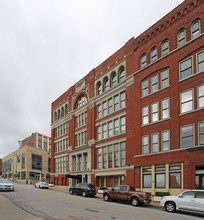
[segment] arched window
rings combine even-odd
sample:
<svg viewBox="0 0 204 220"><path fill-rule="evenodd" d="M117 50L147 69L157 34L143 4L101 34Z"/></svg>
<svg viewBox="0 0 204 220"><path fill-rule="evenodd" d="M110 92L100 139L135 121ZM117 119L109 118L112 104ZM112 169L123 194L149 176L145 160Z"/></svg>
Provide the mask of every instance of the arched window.
<svg viewBox="0 0 204 220"><path fill-rule="evenodd" d="M186 40L185 29L182 29L178 34L178 45L179 47L185 44Z"/></svg>
<svg viewBox="0 0 204 220"><path fill-rule="evenodd" d="M80 96L77 102L76 107L76 108L80 108L81 107L87 103L87 98L85 96L81 96L81 98Z"/></svg>
<svg viewBox="0 0 204 220"><path fill-rule="evenodd" d="M65 116L64 115L64 107L62 107L61 110L61 117Z"/></svg>
<svg viewBox="0 0 204 220"><path fill-rule="evenodd" d="M65 108L65 115L69 114L68 113L68 105L66 103Z"/></svg>
<svg viewBox="0 0 204 220"><path fill-rule="evenodd" d="M54 116L55 121L57 121L57 111L56 113L55 111Z"/></svg>
<svg viewBox="0 0 204 220"><path fill-rule="evenodd" d="M147 58L146 54L143 54L141 57L141 68L144 68L147 64Z"/></svg>
<svg viewBox="0 0 204 220"><path fill-rule="evenodd" d="M107 91L109 88L109 79L107 77L104 81L104 91Z"/></svg>
<svg viewBox="0 0 204 220"><path fill-rule="evenodd" d="M120 79L120 83L121 82L125 80L125 69L123 67L120 71L119 75Z"/></svg>
<svg viewBox="0 0 204 220"><path fill-rule="evenodd" d="M117 83L117 79L116 74L115 72L112 76L112 81L111 79L112 83L113 84L111 84L113 88Z"/></svg>
<svg viewBox="0 0 204 220"><path fill-rule="evenodd" d="M97 93L98 95L102 94L102 87L101 83L98 83L97 89Z"/></svg>
<svg viewBox="0 0 204 220"><path fill-rule="evenodd" d="M60 108L58 111L58 119L60 119Z"/></svg>
<svg viewBox="0 0 204 220"><path fill-rule="evenodd" d="M153 62L157 60L157 49L155 46L151 51L151 62Z"/></svg>
<svg viewBox="0 0 204 220"><path fill-rule="evenodd" d="M192 25L192 39L193 39L199 36L200 34L200 24L199 20L196 20Z"/></svg>
<svg viewBox="0 0 204 220"><path fill-rule="evenodd" d="M166 40L162 43L162 56L163 56L167 54L168 54L169 50L169 42L170 41Z"/></svg>

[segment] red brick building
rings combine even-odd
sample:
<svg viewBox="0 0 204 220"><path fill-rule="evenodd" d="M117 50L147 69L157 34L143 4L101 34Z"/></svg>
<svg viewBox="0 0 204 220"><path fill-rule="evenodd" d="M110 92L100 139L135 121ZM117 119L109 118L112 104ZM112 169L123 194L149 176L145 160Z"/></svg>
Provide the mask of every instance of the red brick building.
<svg viewBox="0 0 204 220"><path fill-rule="evenodd" d="M52 168L51 181L57 185L73 185L77 182L91 182L98 187L103 186L109 187L119 184L130 184L139 189L152 192L161 191L167 191L172 194L176 194L188 188L204 188L204 57L204 5L202 0L186 0L172 11L139 36L131 39L115 53L97 67L91 71L83 78L52 103L52 121L51 140Z"/></svg>
<svg viewBox="0 0 204 220"><path fill-rule="evenodd" d="M28 145L38 148L48 151L51 151L51 138L48 136L46 136L37 132L33 133L32 134L32 135L28 137L21 141L20 142L20 147L23 147L24 145Z"/></svg>

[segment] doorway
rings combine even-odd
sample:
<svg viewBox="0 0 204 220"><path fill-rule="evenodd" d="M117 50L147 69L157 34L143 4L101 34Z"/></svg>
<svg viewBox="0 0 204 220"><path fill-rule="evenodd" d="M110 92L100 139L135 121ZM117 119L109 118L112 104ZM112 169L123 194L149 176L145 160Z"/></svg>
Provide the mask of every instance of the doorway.
<svg viewBox="0 0 204 220"><path fill-rule="evenodd" d="M196 187L194 188L199 189L204 189L204 166L200 167L196 167L195 176L195 183Z"/></svg>

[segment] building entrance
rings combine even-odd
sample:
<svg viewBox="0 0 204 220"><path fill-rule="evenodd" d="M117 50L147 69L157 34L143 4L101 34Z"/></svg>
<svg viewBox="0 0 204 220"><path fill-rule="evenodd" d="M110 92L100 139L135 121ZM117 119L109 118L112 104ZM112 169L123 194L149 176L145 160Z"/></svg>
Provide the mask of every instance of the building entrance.
<svg viewBox="0 0 204 220"><path fill-rule="evenodd" d="M204 189L204 167L196 167L196 168L195 176L196 174L195 178L196 184L196 189Z"/></svg>

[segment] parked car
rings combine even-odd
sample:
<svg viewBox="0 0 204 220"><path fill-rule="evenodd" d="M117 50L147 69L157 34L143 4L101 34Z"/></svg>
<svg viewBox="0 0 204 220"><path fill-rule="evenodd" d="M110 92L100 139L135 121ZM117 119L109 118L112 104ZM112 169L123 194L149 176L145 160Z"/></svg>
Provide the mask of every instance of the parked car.
<svg viewBox="0 0 204 220"><path fill-rule="evenodd" d="M0 179L0 190L5 190L3 191L9 190L14 191L14 184L7 179Z"/></svg>
<svg viewBox="0 0 204 220"><path fill-rule="evenodd" d="M76 184L75 186L69 188L69 192L71 195L77 193L75 194L82 195L83 197L90 196L95 196L96 194L96 189L94 185L89 183L78 183L80 184Z"/></svg>
<svg viewBox="0 0 204 220"><path fill-rule="evenodd" d="M42 181L37 181L39 182L35 183L34 187L35 185L35 188L42 188L40 189L44 188L48 189L48 184L46 182Z"/></svg>
<svg viewBox="0 0 204 220"><path fill-rule="evenodd" d="M111 189L104 190L103 195L104 202L105 201L109 201L110 199L115 200L119 200L128 201L134 206L142 205L145 203L150 203L151 201L151 195L150 193L140 192L135 191L135 189L133 186L127 185L118 185L120 186L116 186Z"/></svg>
<svg viewBox="0 0 204 220"><path fill-rule="evenodd" d="M176 196L166 196L162 197L161 202L160 200L160 205L164 207L167 212L173 212L176 210L181 210L186 211L199 213L204 214L204 190L188 190Z"/></svg>

